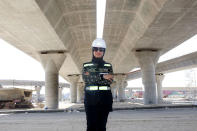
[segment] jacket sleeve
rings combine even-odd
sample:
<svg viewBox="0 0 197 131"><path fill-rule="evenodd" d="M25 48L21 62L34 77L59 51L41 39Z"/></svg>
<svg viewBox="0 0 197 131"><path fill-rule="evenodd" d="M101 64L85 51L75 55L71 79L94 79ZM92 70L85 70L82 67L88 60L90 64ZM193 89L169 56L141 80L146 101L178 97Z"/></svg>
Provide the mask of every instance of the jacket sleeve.
<svg viewBox="0 0 197 131"><path fill-rule="evenodd" d="M82 75L83 81L87 84L97 84L106 85L110 85L112 82L103 78L103 75L102 75L98 73L88 72L86 67L83 66ZM109 69L109 73L108 71L109 74L113 74L113 72L112 65ZM90 73L88 74L90 75L85 75L86 72Z"/></svg>
<svg viewBox="0 0 197 131"><path fill-rule="evenodd" d="M99 82L101 83L99 84L108 85L112 84L113 80L112 81L112 82L108 80L107 80L102 77L101 79L103 79ZM112 65L109 69L109 72L108 73L112 75L113 75L113 70Z"/></svg>
<svg viewBox="0 0 197 131"><path fill-rule="evenodd" d="M100 83L98 82L102 80L101 76L97 73L93 73L89 72L88 71L89 75L85 75L85 74L87 71L86 67L83 66L82 75L82 77L85 83Z"/></svg>

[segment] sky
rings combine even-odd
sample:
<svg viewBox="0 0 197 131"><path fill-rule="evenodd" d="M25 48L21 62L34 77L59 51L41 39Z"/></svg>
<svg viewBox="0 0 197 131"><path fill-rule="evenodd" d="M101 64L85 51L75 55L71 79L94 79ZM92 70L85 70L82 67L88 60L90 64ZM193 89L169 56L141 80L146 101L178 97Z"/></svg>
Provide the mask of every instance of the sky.
<svg viewBox="0 0 197 131"><path fill-rule="evenodd" d="M106 0L97 0L96 3L97 1L96 6L96 10L97 8L96 15L96 21L97 19L96 24L97 22L96 26L97 24L96 32L97 30L97 38L102 38L103 36L103 31L105 18L106 4Z"/></svg>

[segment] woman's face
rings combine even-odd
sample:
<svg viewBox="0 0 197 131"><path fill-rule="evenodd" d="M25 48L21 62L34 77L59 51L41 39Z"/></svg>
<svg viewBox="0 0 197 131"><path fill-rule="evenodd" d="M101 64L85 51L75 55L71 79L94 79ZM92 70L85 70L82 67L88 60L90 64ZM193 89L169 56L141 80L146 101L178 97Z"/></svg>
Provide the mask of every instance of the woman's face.
<svg viewBox="0 0 197 131"><path fill-rule="evenodd" d="M104 53L104 49L102 48L94 48L93 50L93 54L95 58L99 58L103 57Z"/></svg>

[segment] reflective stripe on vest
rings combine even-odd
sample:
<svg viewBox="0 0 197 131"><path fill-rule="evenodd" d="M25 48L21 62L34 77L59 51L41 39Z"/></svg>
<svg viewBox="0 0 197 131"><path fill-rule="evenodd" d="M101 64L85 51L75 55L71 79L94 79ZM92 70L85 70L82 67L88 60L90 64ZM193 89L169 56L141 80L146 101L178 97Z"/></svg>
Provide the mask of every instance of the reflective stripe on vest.
<svg viewBox="0 0 197 131"><path fill-rule="evenodd" d="M110 64L104 64L104 66L110 67L112 65Z"/></svg>
<svg viewBox="0 0 197 131"><path fill-rule="evenodd" d="M110 90L110 87L106 86L90 86L85 88L87 89L85 90Z"/></svg>
<svg viewBox="0 0 197 131"><path fill-rule="evenodd" d="M84 64L84 67L95 65L93 64L89 63L91 64Z"/></svg>
<svg viewBox="0 0 197 131"><path fill-rule="evenodd" d="M90 86L89 85L88 90L98 90L98 86Z"/></svg>
<svg viewBox="0 0 197 131"><path fill-rule="evenodd" d="M99 86L99 90L109 90L108 86Z"/></svg>

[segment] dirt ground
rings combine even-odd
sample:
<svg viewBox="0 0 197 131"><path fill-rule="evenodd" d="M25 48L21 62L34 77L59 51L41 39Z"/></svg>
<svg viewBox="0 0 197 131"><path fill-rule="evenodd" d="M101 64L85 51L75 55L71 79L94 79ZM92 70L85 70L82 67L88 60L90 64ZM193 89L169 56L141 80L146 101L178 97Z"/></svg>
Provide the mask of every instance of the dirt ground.
<svg viewBox="0 0 197 131"><path fill-rule="evenodd" d="M138 110L127 110L115 111L110 113L107 126L107 131L197 131L197 108L189 108L187 109L160 109ZM0 114L0 130L3 131L86 131L86 121L84 112L60 112L58 113L32 113L10 114Z"/></svg>

